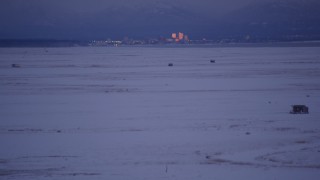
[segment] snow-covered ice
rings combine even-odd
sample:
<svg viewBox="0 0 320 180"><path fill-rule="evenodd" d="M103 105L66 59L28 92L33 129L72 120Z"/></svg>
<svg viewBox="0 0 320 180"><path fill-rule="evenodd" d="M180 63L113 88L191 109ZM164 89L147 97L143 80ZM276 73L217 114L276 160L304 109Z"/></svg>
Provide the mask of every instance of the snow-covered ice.
<svg viewBox="0 0 320 180"><path fill-rule="evenodd" d="M0 48L0 179L26 180L31 179L106 179L121 180L162 179L192 180L271 179L302 179L315 180L320 178L320 47L253 47L199 48L130 47L112 48L81 47L77 48ZM293 115L289 113L293 104L303 104L308 106L310 113ZM17 68L11 67L12 64L19 64ZM210 64L211 58L217 61Z"/></svg>

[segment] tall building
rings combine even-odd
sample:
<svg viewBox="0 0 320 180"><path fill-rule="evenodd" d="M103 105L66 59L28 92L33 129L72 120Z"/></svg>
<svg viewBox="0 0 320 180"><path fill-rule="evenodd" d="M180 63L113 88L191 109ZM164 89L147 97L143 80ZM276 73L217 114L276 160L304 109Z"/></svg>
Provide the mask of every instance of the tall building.
<svg viewBox="0 0 320 180"><path fill-rule="evenodd" d="M171 37L173 38L171 39L176 39L177 38L177 34L176 33L172 33Z"/></svg>
<svg viewBox="0 0 320 180"><path fill-rule="evenodd" d="M172 33L171 36L172 39L170 40L173 42L179 43L180 42L185 43L190 41L188 35L183 34L185 33L179 32L177 33Z"/></svg>
<svg viewBox="0 0 320 180"><path fill-rule="evenodd" d="M184 35L184 41L187 42L189 41L189 39L188 35Z"/></svg>
<svg viewBox="0 0 320 180"><path fill-rule="evenodd" d="M179 40L183 40L184 36L184 34L180 32L177 34L179 34L178 37Z"/></svg>

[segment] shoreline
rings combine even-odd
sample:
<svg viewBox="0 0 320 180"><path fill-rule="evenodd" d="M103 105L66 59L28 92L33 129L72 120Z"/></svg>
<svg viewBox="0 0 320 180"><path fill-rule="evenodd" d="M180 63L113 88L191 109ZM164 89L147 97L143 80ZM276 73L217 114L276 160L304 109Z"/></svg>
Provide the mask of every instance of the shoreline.
<svg viewBox="0 0 320 180"><path fill-rule="evenodd" d="M117 44L99 45L95 45L89 44L91 43L87 41L65 40L0 40L0 48L42 48L40 47L48 48L71 47L148 47L171 48L188 48L199 47L203 48L224 47L320 47L320 40L308 41L294 41L260 42L241 42L219 43L196 43L176 44L172 43L144 44L131 45L129 44Z"/></svg>

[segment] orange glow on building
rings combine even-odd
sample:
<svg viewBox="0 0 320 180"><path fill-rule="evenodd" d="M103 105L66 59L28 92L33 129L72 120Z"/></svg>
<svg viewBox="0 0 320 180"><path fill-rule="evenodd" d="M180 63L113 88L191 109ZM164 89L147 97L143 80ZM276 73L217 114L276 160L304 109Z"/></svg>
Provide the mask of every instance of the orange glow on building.
<svg viewBox="0 0 320 180"><path fill-rule="evenodd" d="M171 39L176 39L177 38L177 34L176 33L172 33L171 37L173 38Z"/></svg>
<svg viewBox="0 0 320 180"><path fill-rule="evenodd" d="M178 43L183 42L181 43L186 43L190 41L188 35L183 34L185 33L179 32L177 33L172 33L171 36L172 39L170 39L174 42Z"/></svg>
<svg viewBox="0 0 320 180"><path fill-rule="evenodd" d="M184 36L184 34L180 32L179 33L179 40L183 40Z"/></svg>

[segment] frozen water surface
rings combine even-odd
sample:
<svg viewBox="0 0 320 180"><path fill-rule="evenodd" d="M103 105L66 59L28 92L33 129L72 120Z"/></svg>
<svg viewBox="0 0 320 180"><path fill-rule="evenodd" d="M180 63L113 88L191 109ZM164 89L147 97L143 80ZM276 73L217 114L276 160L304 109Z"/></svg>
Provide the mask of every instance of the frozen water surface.
<svg viewBox="0 0 320 180"><path fill-rule="evenodd" d="M280 179L320 179L320 47L288 47L178 48L122 47L113 48L0 48L0 179L26 180L31 179L112 179L118 180L165 179L189 180L200 179ZM310 113L305 115L288 114L293 104L303 104L309 107ZM11 64L19 64L19 68L12 68ZM210 59L215 59L217 63L210 63Z"/></svg>

